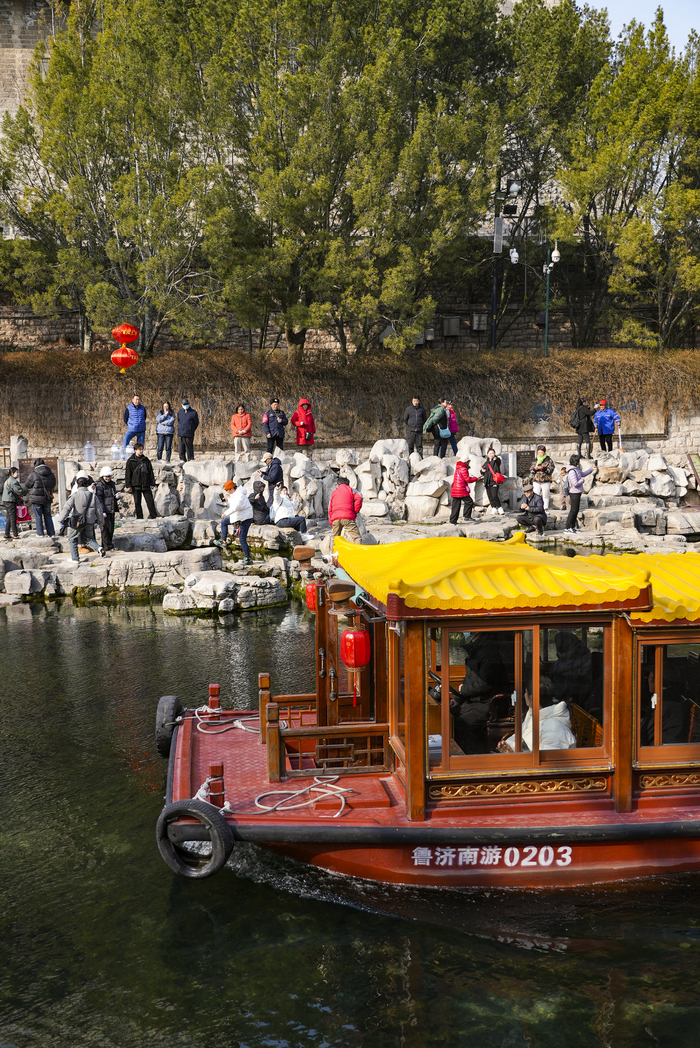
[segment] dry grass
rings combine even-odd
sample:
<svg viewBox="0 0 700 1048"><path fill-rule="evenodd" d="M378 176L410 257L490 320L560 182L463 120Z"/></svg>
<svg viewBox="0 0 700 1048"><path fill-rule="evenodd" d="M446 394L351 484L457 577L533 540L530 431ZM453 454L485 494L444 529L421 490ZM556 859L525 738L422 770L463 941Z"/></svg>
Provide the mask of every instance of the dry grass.
<svg viewBox="0 0 700 1048"><path fill-rule="evenodd" d="M177 404L186 392L202 416L202 436L208 445L229 442L228 421L240 398L251 408L256 425L273 392L279 395L289 415L301 394L311 398L321 436L330 441L363 442L389 435L415 391L429 407L444 393L454 398L463 432L486 433L491 421L510 419L515 426L530 415L533 405L568 419L578 395L605 396L618 407L657 403L681 407L700 400L700 354L677 350L659 358L637 350L556 351L549 359L508 350L456 356L427 352L402 360L388 354L341 364L333 360L310 362L302 372L295 371L281 354L270 359L233 352L206 350L162 352L120 376L105 352L84 355L74 350L0 354L0 440L7 442L11 433L24 432L38 445L87 440L101 421L121 433L123 408L135 391L140 392L152 419L163 398Z"/></svg>

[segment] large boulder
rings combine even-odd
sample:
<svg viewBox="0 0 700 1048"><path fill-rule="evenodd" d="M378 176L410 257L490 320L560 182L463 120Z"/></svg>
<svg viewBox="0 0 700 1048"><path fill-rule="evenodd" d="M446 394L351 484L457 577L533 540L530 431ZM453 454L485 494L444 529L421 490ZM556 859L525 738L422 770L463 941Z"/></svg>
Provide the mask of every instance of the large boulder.
<svg viewBox="0 0 700 1048"><path fill-rule="evenodd" d="M188 547L191 541L193 522L179 515L163 515L158 521L159 530L168 550L176 550Z"/></svg>
<svg viewBox="0 0 700 1048"><path fill-rule="evenodd" d="M657 472L664 473L667 469L667 464L666 460L662 454L657 451L649 456L646 466L647 469L653 472Z"/></svg>
<svg viewBox="0 0 700 1048"><path fill-rule="evenodd" d="M204 503L204 487L193 477L185 474L182 481L181 498L181 504L185 507L191 507L196 515Z"/></svg>
<svg viewBox="0 0 700 1048"><path fill-rule="evenodd" d="M424 497L429 497L437 499L448 489L449 485L447 478L443 475L427 473L428 474L421 474L420 480L411 481L408 485L406 491L406 500Z"/></svg>
<svg viewBox="0 0 700 1048"><path fill-rule="evenodd" d="M53 581L53 576L51 572L38 570L17 570L6 572L4 578L5 593L22 596L41 593L49 580Z"/></svg>
<svg viewBox="0 0 700 1048"><path fill-rule="evenodd" d="M696 524L694 520L695 514L690 514L686 515L679 511L672 511L667 514L666 522L667 528L667 533L673 535L690 535L695 533L700 530L700 520Z"/></svg>
<svg viewBox="0 0 700 1048"><path fill-rule="evenodd" d="M214 597L219 599L225 596L236 596L238 589L238 584L235 577L228 572L220 570L211 570L191 574L185 580L185 589L207 597Z"/></svg>
<svg viewBox="0 0 700 1048"><path fill-rule="evenodd" d="M676 486L674 478L665 472L663 473L654 473L649 483L650 489L652 494L663 498L674 497L676 494Z"/></svg>
<svg viewBox="0 0 700 1048"><path fill-rule="evenodd" d="M179 614L188 613L196 608L196 603L193 594L186 590L182 592L172 593L167 593L163 600L163 608L164 612L172 614Z"/></svg>
<svg viewBox="0 0 700 1048"><path fill-rule="evenodd" d="M234 464L232 460L225 461L213 460L194 460L182 464L183 474L192 477L205 487L214 485L221 488L229 480L233 479L234 473Z"/></svg>
<svg viewBox="0 0 700 1048"><path fill-rule="evenodd" d="M445 459L440 457L431 455L421 459L416 455L417 461L415 464L411 455L411 473L414 478L419 479L423 473L445 473L447 464Z"/></svg>
<svg viewBox="0 0 700 1048"><path fill-rule="evenodd" d="M360 487L360 491L363 497L374 497L381 486L381 477L382 473L381 462L378 458L377 460L366 460L357 467L356 472Z"/></svg>
<svg viewBox="0 0 700 1048"><path fill-rule="evenodd" d="M438 506L438 498L431 497L427 495L407 495L405 501L408 520L413 521L421 520L435 516Z"/></svg>
<svg viewBox="0 0 700 1048"><path fill-rule="evenodd" d="M385 439L376 441L371 450L369 458L371 462L381 462L383 455L395 455L408 461L409 457L408 442L404 439Z"/></svg>
<svg viewBox="0 0 700 1048"><path fill-rule="evenodd" d="M407 460L395 455L383 457L381 462L383 474L382 479L382 485L386 490L391 492L399 490L404 491L409 481L409 466Z"/></svg>
<svg viewBox="0 0 700 1048"><path fill-rule="evenodd" d="M172 487L166 482L161 482L158 487L155 493L154 499L158 513L161 517L168 517L177 513L180 505L180 501L177 489Z"/></svg>
<svg viewBox="0 0 700 1048"><path fill-rule="evenodd" d="M341 467L344 466L354 466L358 464L359 460L355 451L351 449L339 449L336 453L336 464Z"/></svg>
<svg viewBox="0 0 700 1048"><path fill-rule="evenodd" d="M252 545L270 550L277 551L301 544L301 539L297 532L290 529L281 529L273 525L252 525L248 532L248 542Z"/></svg>
<svg viewBox="0 0 700 1048"><path fill-rule="evenodd" d="M323 491L322 482L309 474L302 474L299 478L294 480L291 491L298 496L300 503L300 515L308 518L317 518L323 516Z"/></svg>
<svg viewBox="0 0 700 1048"><path fill-rule="evenodd" d="M364 499L362 509L363 514L368 517L383 517L389 515L389 508L386 501L379 499Z"/></svg>
<svg viewBox="0 0 700 1048"><path fill-rule="evenodd" d="M246 576L236 576L235 580L239 587L237 592L236 601L241 610L250 610L257 608L279 605L287 603L287 594L279 579L270 577L264 578L248 575Z"/></svg>
<svg viewBox="0 0 700 1048"><path fill-rule="evenodd" d="M160 533L148 532L132 532L119 529L114 533L113 544L115 549L126 552L167 552L167 546L164 538Z"/></svg>

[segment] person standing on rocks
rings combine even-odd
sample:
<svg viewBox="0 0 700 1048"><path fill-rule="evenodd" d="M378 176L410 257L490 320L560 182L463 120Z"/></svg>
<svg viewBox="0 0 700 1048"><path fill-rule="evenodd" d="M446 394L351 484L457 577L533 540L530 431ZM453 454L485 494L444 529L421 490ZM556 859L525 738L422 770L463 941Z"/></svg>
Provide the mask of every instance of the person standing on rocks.
<svg viewBox="0 0 700 1048"><path fill-rule="evenodd" d="M537 447L535 460L531 469L531 477L535 493L541 496L545 513L549 506L551 482L555 467L555 463L547 453L546 445L542 444Z"/></svg>
<svg viewBox="0 0 700 1048"><path fill-rule="evenodd" d="M156 484L151 462L144 454L142 443L136 443L135 448L135 454L127 460L125 475L125 490L130 493L133 491L135 506L135 515L137 519L143 519L142 496L145 500L149 511L149 519L155 519L157 515L153 494Z"/></svg>
<svg viewBox="0 0 700 1048"><path fill-rule="evenodd" d="M270 402L270 409L263 415L262 422L263 428L267 441L267 452L273 453L276 446L283 450L284 439L285 435L285 428L288 424L288 420L286 415L279 405L279 400L275 395Z"/></svg>
<svg viewBox="0 0 700 1048"><path fill-rule="evenodd" d="M157 413L156 420L157 450L157 460L160 461L165 450L166 462L170 462L173 442L175 422L175 416L168 401L164 401L162 407L161 411Z"/></svg>
<svg viewBox="0 0 700 1048"><path fill-rule="evenodd" d="M177 419L178 425L179 457L181 461L194 461L193 441L195 432L199 425L199 415L190 405L186 395L182 400L182 406L178 413Z"/></svg>
<svg viewBox="0 0 700 1048"><path fill-rule="evenodd" d="M114 549L113 538L115 522L115 516L118 506L116 485L113 480L113 469L109 466L103 466L100 472L100 477L95 486L95 493L98 504L102 512L101 536L102 546L106 552Z"/></svg>
<svg viewBox="0 0 700 1048"><path fill-rule="evenodd" d="M5 516L5 540L10 542L10 531L14 538L18 538L17 515L17 506L27 492L27 488L22 485L19 480L19 471L18 467L11 467L9 475L4 483L2 495L2 503Z"/></svg>
<svg viewBox="0 0 700 1048"><path fill-rule="evenodd" d="M263 457L265 468L258 471L259 475L263 481L267 481L269 494L267 501L268 508L272 506L274 492L277 485L283 481L283 472L281 462L268 451Z"/></svg>
<svg viewBox="0 0 700 1048"><path fill-rule="evenodd" d="M249 499L253 510L253 523L256 525L266 525L270 523L269 509L264 494L264 483L260 480L253 482L253 494L249 495Z"/></svg>
<svg viewBox="0 0 700 1048"><path fill-rule="evenodd" d="M595 406L596 412L593 420L598 429L600 446L602 451L612 451L613 445L613 437L616 425L621 426L621 420L619 415L612 407L608 407L606 399L601 399Z"/></svg>
<svg viewBox="0 0 700 1048"><path fill-rule="evenodd" d="M275 526L282 528L293 528L299 532L303 542L307 543L310 539L307 528L306 518L297 515L295 505L289 497L288 489L278 483L273 496L272 519Z"/></svg>
<svg viewBox="0 0 700 1048"><path fill-rule="evenodd" d="M411 403L406 409L404 413L403 420L406 427L409 455L415 450L422 460L423 454L423 428L426 421L427 415L425 408L421 405L419 396L414 395Z"/></svg>
<svg viewBox="0 0 700 1048"><path fill-rule="evenodd" d="M79 544L87 547L104 556L106 551L95 540L95 523L103 524L102 512L96 497L96 493L89 489L89 478L79 477L75 490L63 507L61 525L68 525L68 540L73 565L77 566L80 562L78 548ZM134 461L132 456L129 462Z"/></svg>
<svg viewBox="0 0 700 1048"><path fill-rule="evenodd" d="M584 478L597 471L597 467L592 467L584 472L580 468L580 455L571 455L566 472L566 477L570 507L564 534L573 534L578 532L577 518L579 511Z"/></svg>
<svg viewBox="0 0 700 1048"><path fill-rule="evenodd" d="M456 434L459 432L459 428L456 414L453 402L449 400L447 405L448 419L448 428L450 433L449 442L455 456L457 455L458 451Z"/></svg>
<svg viewBox="0 0 700 1048"><path fill-rule="evenodd" d="M221 519L221 545L227 541L229 524L237 524L239 531L238 536L244 556L243 564L251 564L250 549L247 540L247 535L250 527L253 522L253 509L248 495L243 487L239 487L234 480L229 480L224 484L228 505Z"/></svg>
<svg viewBox="0 0 700 1048"><path fill-rule="evenodd" d="M504 511L500 501L499 488L499 484L496 479L497 475L501 474L501 458L497 456L493 447L488 448L486 461L481 469L481 478L484 483L489 500L490 506L490 514L494 515L497 514L503 515Z"/></svg>
<svg viewBox="0 0 700 1048"><path fill-rule="evenodd" d="M450 435L448 412L448 402L447 397L443 397L438 404L432 408L423 427L424 433L432 432L434 440L433 455L444 458Z"/></svg>
<svg viewBox="0 0 700 1048"><path fill-rule="evenodd" d="M588 453L587 458L591 458L592 454L591 437L591 433L595 431L595 426L593 421L594 409L590 408L587 402L579 397L576 408L570 419L570 423L576 432L578 439L578 447L577 452L580 459L581 455L583 442L587 444Z"/></svg>
<svg viewBox="0 0 700 1048"><path fill-rule="evenodd" d="M47 535L53 537L55 532L51 510L54 490L57 482L53 473L41 457L34 460L34 468L27 481L28 494L25 501L33 506L37 535L43 538L45 525Z"/></svg>
<svg viewBox="0 0 700 1048"><path fill-rule="evenodd" d="M238 455L248 454L250 449L250 440L252 432L252 420L251 415L247 412L243 403L240 403L237 407L236 413L231 417L231 428L234 447L234 461L238 460Z"/></svg>
<svg viewBox="0 0 700 1048"><path fill-rule="evenodd" d="M134 394L131 403L128 404L124 412L123 419L127 427L127 431L123 439L123 447L126 447L134 437L143 445L145 445L145 441L147 409L141 402L140 394Z"/></svg>
<svg viewBox="0 0 700 1048"><path fill-rule="evenodd" d="M316 429L310 402L306 397L299 400L298 409L293 413L290 424L296 428L296 440L297 446L312 446L314 443L314 436Z"/></svg>
<svg viewBox="0 0 700 1048"><path fill-rule="evenodd" d="M534 490L533 482L528 477L523 484L523 500L520 507L523 512L515 518L527 533L537 530L539 536L543 535L547 519L542 496Z"/></svg>
<svg viewBox="0 0 700 1048"><path fill-rule="evenodd" d="M328 515L332 530L332 539L338 538L344 529L350 541L357 544L361 544L361 537L356 522L356 518L362 506L362 494L351 489L348 479L344 477L339 477L337 486L332 493L330 498Z"/></svg>
<svg viewBox="0 0 700 1048"><path fill-rule="evenodd" d="M459 517L460 505L463 505L463 519L471 521L474 504L470 491L470 483L476 483L480 478L469 474L470 459L463 461L457 461L451 488L451 498L450 523L456 525Z"/></svg>

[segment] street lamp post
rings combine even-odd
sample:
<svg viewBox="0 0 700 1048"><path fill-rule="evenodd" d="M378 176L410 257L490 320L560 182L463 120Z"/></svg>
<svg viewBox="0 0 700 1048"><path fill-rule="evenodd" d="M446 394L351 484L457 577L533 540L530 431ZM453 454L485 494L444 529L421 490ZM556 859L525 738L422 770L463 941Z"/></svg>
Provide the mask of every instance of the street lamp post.
<svg viewBox="0 0 700 1048"><path fill-rule="evenodd" d="M558 250L557 242L555 240L555 248L551 255L551 262L550 259L550 244L547 240L547 256L546 261L543 265L543 274L546 280L545 322L544 345L544 356L548 358L548 342L549 308L550 276L555 264L560 261L560 253Z"/></svg>

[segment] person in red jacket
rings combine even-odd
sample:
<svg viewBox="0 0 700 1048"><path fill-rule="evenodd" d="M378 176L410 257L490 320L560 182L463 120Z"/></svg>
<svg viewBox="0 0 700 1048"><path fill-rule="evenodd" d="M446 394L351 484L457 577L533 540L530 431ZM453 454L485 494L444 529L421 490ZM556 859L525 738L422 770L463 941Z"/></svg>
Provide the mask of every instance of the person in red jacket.
<svg viewBox="0 0 700 1048"><path fill-rule="evenodd" d="M332 493L329 505L329 521L332 527L332 534L333 540L340 535L344 528L347 536L354 543L361 544L361 538L356 523L356 516L362 506L362 496L358 492L354 492L349 485L347 478L339 477L339 485Z"/></svg>
<svg viewBox="0 0 700 1048"><path fill-rule="evenodd" d="M470 459L463 461L456 461L455 472L451 488L452 499L450 517L450 524L457 524L459 514L460 504L464 504L463 519L471 520L474 503L470 493L470 483L476 483L480 478L475 476L470 476L469 471Z"/></svg>
<svg viewBox="0 0 700 1048"><path fill-rule="evenodd" d="M314 445L315 422L312 414L310 402L305 398L299 399L298 408L291 417L291 424L296 427L297 437L296 442L298 446L310 445Z"/></svg>

